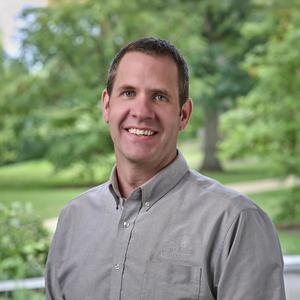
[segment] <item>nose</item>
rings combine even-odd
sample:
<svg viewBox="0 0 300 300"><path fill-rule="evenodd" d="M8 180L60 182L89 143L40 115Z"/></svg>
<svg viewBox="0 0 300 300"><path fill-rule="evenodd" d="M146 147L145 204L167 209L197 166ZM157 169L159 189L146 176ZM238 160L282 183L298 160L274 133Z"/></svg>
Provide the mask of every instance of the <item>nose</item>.
<svg viewBox="0 0 300 300"><path fill-rule="evenodd" d="M138 95L140 96L136 97L135 101L133 101L131 111L131 115L141 121L146 119L150 119L154 118L154 113L153 104L151 100L147 95Z"/></svg>

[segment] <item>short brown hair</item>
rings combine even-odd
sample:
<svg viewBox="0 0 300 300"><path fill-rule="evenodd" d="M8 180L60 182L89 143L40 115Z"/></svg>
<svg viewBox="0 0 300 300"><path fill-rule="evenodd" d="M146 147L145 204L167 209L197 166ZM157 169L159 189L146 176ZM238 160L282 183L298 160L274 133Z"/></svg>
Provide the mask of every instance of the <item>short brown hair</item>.
<svg viewBox="0 0 300 300"><path fill-rule="evenodd" d="M168 56L176 63L178 71L179 91L179 101L181 106L185 103L189 96L189 76L188 67L186 62L184 58L177 48L169 42L165 40L157 38L151 37L145 37L132 42L128 44L119 51L113 60L109 69L107 81L107 91L109 95L111 95L117 71L118 66L121 60L126 53L136 51L155 56Z"/></svg>

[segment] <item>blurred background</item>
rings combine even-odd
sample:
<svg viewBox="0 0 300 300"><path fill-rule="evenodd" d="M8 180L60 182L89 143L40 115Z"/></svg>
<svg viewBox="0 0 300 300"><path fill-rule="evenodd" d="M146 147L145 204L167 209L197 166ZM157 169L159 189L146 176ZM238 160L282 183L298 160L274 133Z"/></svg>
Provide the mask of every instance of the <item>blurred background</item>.
<svg viewBox="0 0 300 300"><path fill-rule="evenodd" d="M168 39L182 51L190 67L190 93L194 103L193 115L187 130L180 136L179 148L185 155L191 167L246 194L269 214L278 229L284 255L300 254L300 16L300 0L223 0L152 0L109 0L0 0L0 280L42 277L49 244L59 212L66 203L84 190L107 180L114 162L113 149L107 127L102 120L100 100L102 90L105 86L107 70L114 55L127 42L143 36L154 36ZM0 293L0 299L43 299L40 293L29 290Z"/></svg>

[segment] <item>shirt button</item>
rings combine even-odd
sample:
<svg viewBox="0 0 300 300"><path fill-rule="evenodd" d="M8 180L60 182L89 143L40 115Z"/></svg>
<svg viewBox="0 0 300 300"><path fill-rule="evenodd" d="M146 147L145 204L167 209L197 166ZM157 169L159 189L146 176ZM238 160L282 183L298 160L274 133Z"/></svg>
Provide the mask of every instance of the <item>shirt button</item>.
<svg viewBox="0 0 300 300"><path fill-rule="evenodd" d="M150 207L150 203L149 202L145 202L144 206L145 204L145 207L149 208L147 207Z"/></svg>
<svg viewBox="0 0 300 300"><path fill-rule="evenodd" d="M114 269L118 271L119 269L120 271L120 265L119 264L115 264L114 267Z"/></svg>
<svg viewBox="0 0 300 300"><path fill-rule="evenodd" d="M125 221L123 224L124 228L128 228L130 225L130 223Z"/></svg>

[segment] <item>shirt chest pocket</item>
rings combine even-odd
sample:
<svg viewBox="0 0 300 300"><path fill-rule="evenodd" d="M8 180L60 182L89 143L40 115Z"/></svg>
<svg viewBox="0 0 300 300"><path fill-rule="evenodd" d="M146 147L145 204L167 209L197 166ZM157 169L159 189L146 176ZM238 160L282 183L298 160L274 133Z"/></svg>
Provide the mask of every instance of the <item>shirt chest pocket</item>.
<svg viewBox="0 0 300 300"><path fill-rule="evenodd" d="M142 295L141 300L194 300L199 299L200 294L201 272L201 266L195 266L163 261L149 261L144 275Z"/></svg>

